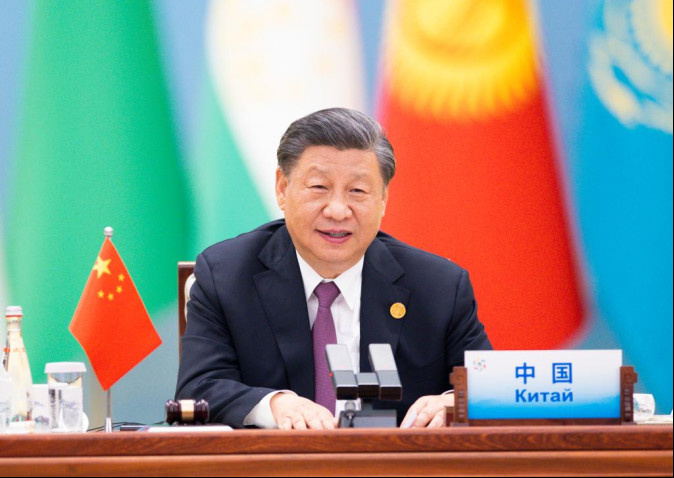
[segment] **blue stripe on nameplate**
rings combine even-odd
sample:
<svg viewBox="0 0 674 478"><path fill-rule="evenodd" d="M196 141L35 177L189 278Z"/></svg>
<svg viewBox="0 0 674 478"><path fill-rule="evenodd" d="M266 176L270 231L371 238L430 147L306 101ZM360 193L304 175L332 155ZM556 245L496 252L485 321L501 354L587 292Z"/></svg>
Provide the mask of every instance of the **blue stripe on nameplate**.
<svg viewBox="0 0 674 478"><path fill-rule="evenodd" d="M620 418L620 368L622 364L622 350L554 350L550 351L465 351L465 365L467 370L468 419L546 419L569 418Z"/></svg>

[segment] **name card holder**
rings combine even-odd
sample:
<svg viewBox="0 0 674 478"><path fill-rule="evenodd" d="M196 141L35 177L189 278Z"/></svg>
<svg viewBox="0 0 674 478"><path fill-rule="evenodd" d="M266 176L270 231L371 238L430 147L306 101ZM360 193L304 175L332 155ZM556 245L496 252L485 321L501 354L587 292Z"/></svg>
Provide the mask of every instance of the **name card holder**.
<svg viewBox="0 0 674 478"><path fill-rule="evenodd" d="M446 422L447 426L489 425L614 424L633 424L633 391L637 376L632 366L622 366L622 350L477 350L464 352L464 366L454 368L448 379L455 389L455 405L446 410Z"/></svg>
<svg viewBox="0 0 674 478"><path fill-rule="evenodd" d="M634 425L633 400L634 385L639 377L632 366L620 366L620 418L524 418L502 419L469 419L468 410L468 375L466 367L455 367L448 378L454 389L455 402L453 407L446 407L445 426L497 426L530 425L602 425L610 424L621 425Z"/></svg>

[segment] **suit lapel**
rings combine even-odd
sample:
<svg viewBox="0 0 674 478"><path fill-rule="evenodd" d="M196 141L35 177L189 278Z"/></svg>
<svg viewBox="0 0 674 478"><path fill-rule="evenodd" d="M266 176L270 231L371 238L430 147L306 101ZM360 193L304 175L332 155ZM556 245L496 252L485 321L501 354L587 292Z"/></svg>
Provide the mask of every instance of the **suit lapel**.
<svg viewBox="0 0 674 478"><path fill-rule="evenodd" d="M277 230L259 255L259 259L270 269L254 276L257 291L285 364L290 388L300 395L313 400L314 396L314 381L313 348L303 284L294 246L285 226ZM366 252L362 275L361 312L360 370L364 372L371 371L367 346L372 343L389 343L395 355L404 318L395 320L389 312L392 304L399 302L408 307L410 291L394 283L405 273L401 266L379 239L375 239Z"/></svg>
<svg viewBox="0 0 674 478"><path fill-rule="evenodd" d="M312 341L307 308L302 279L294 247L285 226L276 231L258 257L270 269L254 276L257 291L284 361L290 388L302 396L314 399L314 374Z"/></svg>
<svg viewBox="0 0 674 478"><path fill-rule="evenodd" d="M405 319L396 319L391 316L390 309L394 303L398 302L408 307L410 291L393 283L405 273L403 269L381 241L376 238L366 252L362 278L361 307L360 372L371 371L368 346L373 343L389 343L395 356L402 324Z"/></svg>

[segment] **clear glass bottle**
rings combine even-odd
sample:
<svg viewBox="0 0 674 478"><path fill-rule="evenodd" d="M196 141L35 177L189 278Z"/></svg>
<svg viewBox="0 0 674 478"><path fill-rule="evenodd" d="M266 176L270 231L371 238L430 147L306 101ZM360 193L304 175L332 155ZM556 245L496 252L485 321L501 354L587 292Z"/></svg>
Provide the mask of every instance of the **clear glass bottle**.
<svg viewBox="0 0 674 478"><path fill-rule="evenodd" d="M3 349L2 362L0 362L0 433L4 433L8 431L11 417L12 389L12 379L8 372L5 369L5 354Z"/></svg>
<svg viewBox="0 0 674 478"><path fill-rule="evenodd" d="M5 367L12 380L12 403L11 422L20 422L32 420L32 388L33 384L30 367L21 332L21 321L23 317L22 307L18 306L8 306L5 313L7 324L7 337L5 350L6 354Z"/></svg>

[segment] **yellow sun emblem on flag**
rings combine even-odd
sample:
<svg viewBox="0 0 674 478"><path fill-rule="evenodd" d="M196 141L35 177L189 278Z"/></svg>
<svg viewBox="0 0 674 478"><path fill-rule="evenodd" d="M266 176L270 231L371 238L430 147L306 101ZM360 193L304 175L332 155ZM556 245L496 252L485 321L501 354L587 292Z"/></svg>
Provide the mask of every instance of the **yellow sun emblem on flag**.
<svg viewBox="0 0 674 478"><path fill-rule="evenodd" d="M593 29L589 42L588 72L594 92L609 112L628 128L644 126L671 134L674 128L674 111L672 99L673 45L673 0L634 0L630 2L604 2L601 14L602 22Z"/></svg>
<svg viewBox="0 0 674 478"><path fill-rule="evenodd" d="M468 120L498 115L517 108L530 99L537 89L537 68L532 28L524 0L415 0L397 2L392 5L387 21L385 65L392 92L403 105L421 114L430 114L439 119Z"/></svg>

